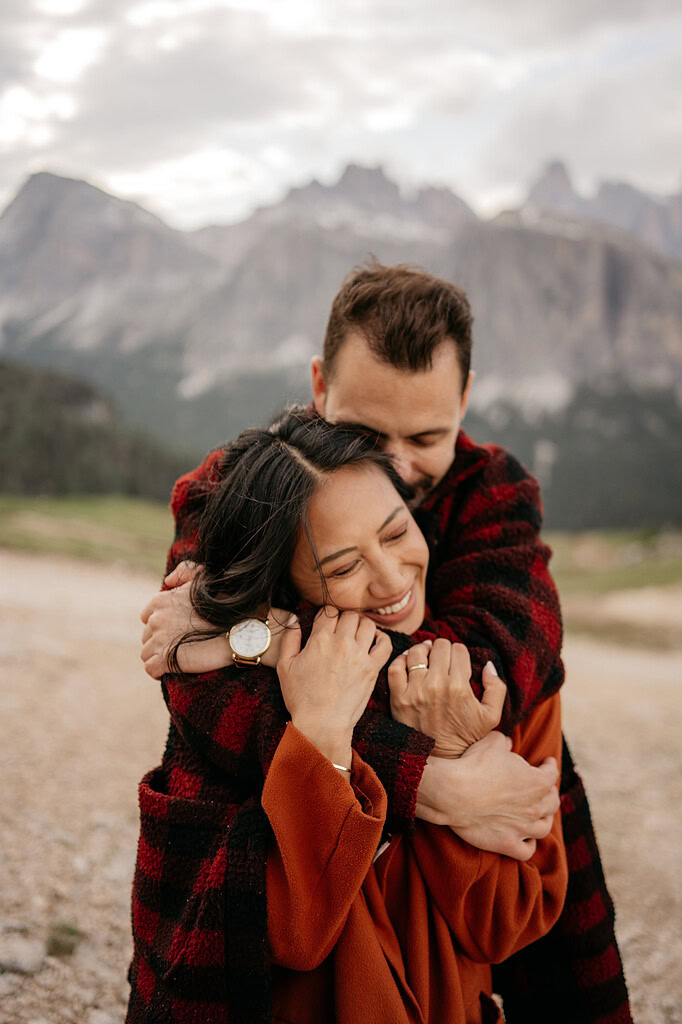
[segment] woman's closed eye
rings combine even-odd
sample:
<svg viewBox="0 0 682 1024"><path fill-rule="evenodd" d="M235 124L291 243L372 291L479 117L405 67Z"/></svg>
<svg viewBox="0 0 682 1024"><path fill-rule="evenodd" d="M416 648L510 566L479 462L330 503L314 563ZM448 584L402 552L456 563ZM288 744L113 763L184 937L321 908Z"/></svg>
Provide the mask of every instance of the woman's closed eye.
<svg viewBox="0 0 682 1024"><path fill-rule="evenodd" d="M331 578L336 578L348 576L357 566L359 564L359 560L356 560L353 564L342 569L336 570L330 574Z"/></svg>
<svg viewBox="0 0 682 1024"><path fill-rule="evenodd" d="M335 570L329 574L329 578L341 578L349 576L357 567L360 563L362 559L357 559L351 564L340 569ZM398 531L383 539L383 543L391 543L399 540L407 534L408 530L407 524Z"/></svg>

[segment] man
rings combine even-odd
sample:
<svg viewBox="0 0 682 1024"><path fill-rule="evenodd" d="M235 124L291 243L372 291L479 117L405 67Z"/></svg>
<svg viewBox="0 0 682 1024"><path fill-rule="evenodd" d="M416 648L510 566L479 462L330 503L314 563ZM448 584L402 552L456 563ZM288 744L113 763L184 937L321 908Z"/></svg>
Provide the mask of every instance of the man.
<svg viewBox="0 0 682 1024"><path fill-rule="evenodd" d="M446 639L467 645L473 666L472 684L478 694L485 665L494 665L509 687L501 729L507 733L541 700L556 692L563 680L560 616L556 592L548 570L549 550L539 540L541 516L537 482L503 449L478 447L459 429L470 395L471 313L465 294L455 286L409 267L384 267L374 262L349 277L332 304L322 356L312 360L312 382L314 411L330 421L363 424L392 456L400 473L417 490L418 514L431 551L428 590L430 612L418 640ZM571 1024L630 1022L625 984L613 930L613 910L604 883L584 792L565 748L561 785L562 811L571 872L566 908L554 931L504 964L498 979L508 1021L564 1021ZM450 826L473 845L526 860L552 807L553 765L532 768L501 747L499 732L478 748L475 765L468 756L447 764L429 757L417 793L416 815ZM187 584L175 594L158 594L144 611L143 658L149 673L158 677L166 670L165 653L170 639L187 631ZM178 527L168 567L192 558L197 517L210 484L211 455L202 466L177 483L173 503ZM184 666L187 671L208 671L230 663L228 643L222 638L198 646ZM411 784L401 776L397 757L388 801L403 805ZM176 585L185 577L177 571L167 582Z"/></svg>

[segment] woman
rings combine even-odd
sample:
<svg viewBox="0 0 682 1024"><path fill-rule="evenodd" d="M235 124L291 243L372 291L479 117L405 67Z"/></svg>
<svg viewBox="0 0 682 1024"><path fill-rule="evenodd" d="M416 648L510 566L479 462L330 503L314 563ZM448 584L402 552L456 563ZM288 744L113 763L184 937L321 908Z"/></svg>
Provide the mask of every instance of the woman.
<svg viewBox="0 0 682 1024"><path fill-rule="evenodd" d="M387 460L360 435L292 410L268 431L247 431L216 460L217 486L200 525L201 574L195 580L193 600L200 616L227 630L246 617L276 607L299 611L307 634L307 607L321 605L304 648L295 619L283 635L277 671L255 667L251 694L231 693L229 669L220 687L190 687L170 678L164 690L173 722L164 761L141 785L142 828L133 901L134 952L129 1021L338 1021L342 1024L496 1020L488 966L548 931L561 910L567 874L558 815L527 864L475 850L443 827L419 823L413 835L387 837L387 783L369 766L370 752L390 703L383 663L404 648L396 638L393 648L383 628L414 634L424 618L428 549L404 501L406 491ZM417 752L454 756L495 722L471 694L464 651L439 640L431 650L419 644L393 661L388 673L393 714L431 734L414 733ZM561 749L557 696L542 704L514 734L515 749L535 764ZM430 693L465 712L456 721L434 713Z"/></svg>

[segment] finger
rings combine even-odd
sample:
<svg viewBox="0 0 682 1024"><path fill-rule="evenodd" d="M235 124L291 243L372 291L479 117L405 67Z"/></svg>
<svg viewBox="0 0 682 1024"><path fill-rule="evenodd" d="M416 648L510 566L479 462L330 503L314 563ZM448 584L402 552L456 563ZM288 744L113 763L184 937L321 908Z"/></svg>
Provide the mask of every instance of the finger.
<svg viewBox="0 0 682 1024"><path fill-rule="evenodd" d="M338 617L338 610L332 606L327 605L320 608L316 614L311 632L311 636L334 632L335 630Z"/></svg>
<svg viewBox="0 0 682 1024"><path fill-rule="evenodd" d="M508 854L518 861L526 862L531 858L535 852L537 844L535 838L527 838L529 839L519 840L509 845L512 852Z"/></svg>
<svg viewBox="0 0 682 1024"><path fill-rule="evenodd" d="M392 652L392 645L388 636L378 629L375 642L370 652L370 659L374 667L376 667L378 673L388 660ZM405 679L407 674L405 671Z"/></svg>
<svg viewBox="0 0 682 1024"><path fill-rule="evenodd" d="M172 588L191 581L198 571L198 564L189 560L183 560L165 577L164 582L167 588Z"/></svg>
<svg viewBox="0 0 682 1024"><path fill-rule="evenodd" d="M489 712L489 719L495 727L501 719L507 692L507 687L498 675L493 663L489 661L484 667L482 675L483 692L481 702Z"/></svg>
<svg viewBox="0 0 682 1024"><path fill-rule="evenodd" d="M372 620L365 616L360 616L358 627L356 634L356 640L362 649L369 652L374 642L378 631L376 625Z"/></svg>
<svg viewBox="0 0 682 1024"><path fill-rule="evenodd" d="M537 843L535 839L530 837L523 840L523 844L529 852L527 860L535 853L537 847Z"/></svg>
<svg viewBox="0 0 682 1024"><path fill-rule="evenodd" d="M355 639L358 630L360 618L359 613L352 611L343 611L338 616L335 632L338 637L349 639Z"/></svg>
<svg viewBox="0 0 682 1024"><path fill-rule="evenodd" d="M149 623L147 623L144 628L141 635L141 641L143 645L152 635L154 631Z"/></svg>
<svg viewBox="0 0 682 1024"><path fill-rule="evenodd" d="M449 672L451 677L455 678L463 685L469 685L471 678L471 664L469 652L465 645L458 643L450 644L449 659Z"/></svg>
<svg viewBox="0 0 682 1024"><path fill-rule="evenodd" d="M391 664L388 669L388 679L389 689L394 699L399 701L403 699L408 686L407 661L407 656L404 654L397 657Z"/></svg>
<svg viewBox="0 0 682 1024"><path fill-rule="evenodd" d="M546 817L548 816L553 817L560 807L560 799L558 790L555 786L548 795L540 801L538 809L541 817Z"/></svg>
<svg viewBox="0 0 682 1024"><path fill-rule="evenodd" d="M538 819L529 826L528 829L529 836L537 840L544 838L550 833L553 821L553 816L547 816Z"/></svg>
<svg viewBox="0 0 682 1024"><path fill-rule="evenodd" d="M544 774L549 785L556 785L559 777L559 770L556 758L552 757L545 758L539 767Z"/></svg>
<svg viewBox="0 0 682 1024"><path fill-rule="evenodd" d="M450 667L450 652L451 646L450 642L442 638L438 638L434 643L429 655L428 661L430 670L443 673L448 675Z"/></svg>
<svg viewBox="0 0 682 1024"><path fill-rule="evenodd" d="M144 643L141 649L140 656L143 661L145 661L154 656L164 657L164 653L157 642L152 639Z"/></svg>
<svg viewBox="0 0 682 1024"><path fill-rule="evenodd" d="M422 678L424 673L428 670L429 662L430 649L425 643L421 643L410 648L406 653L406 663L408 671L415 668L419 665L427 666L425 669L416 669L417 674L421 673L420 678Z"/></svg>
<svg viewBox="0 0 682 1024"><path fill-rule="evenodd" d="M280 644L280 649L278 663L288 667L295 657L300 654L301 648L302 637L300 625L298 619L292 615L283 632Z"/></svg>
<svg viewBox="0 0 682 1024"><path fill-rule="evenodd" d="M144 671L152 678L158 680L166 673L166 669L165 662L160 658L155 656L144 662Z"/></svg>
<svg viewBox="0 0 682 1024"><path fill-rule="evenodd" d="M140 618L143 623L147 623L151 615L155 609L154 598L145 605L140 614Z"/></svg>

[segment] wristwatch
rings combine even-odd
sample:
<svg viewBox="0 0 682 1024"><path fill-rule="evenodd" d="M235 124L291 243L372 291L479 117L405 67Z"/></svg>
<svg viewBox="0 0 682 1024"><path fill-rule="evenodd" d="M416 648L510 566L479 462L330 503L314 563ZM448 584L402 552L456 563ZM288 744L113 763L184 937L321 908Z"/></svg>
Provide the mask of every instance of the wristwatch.
<svg viewBox="0 0 682 1024"><path fill-rule="evenodd" d="M268 619L254 618L248 618L237 623L227 632L226 636L233 654L233 660L236 665L259 665L262 656L269 648L271 641L271 633L268 623Z"/></svg>

